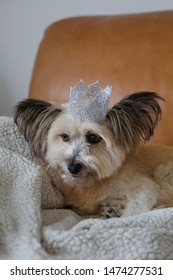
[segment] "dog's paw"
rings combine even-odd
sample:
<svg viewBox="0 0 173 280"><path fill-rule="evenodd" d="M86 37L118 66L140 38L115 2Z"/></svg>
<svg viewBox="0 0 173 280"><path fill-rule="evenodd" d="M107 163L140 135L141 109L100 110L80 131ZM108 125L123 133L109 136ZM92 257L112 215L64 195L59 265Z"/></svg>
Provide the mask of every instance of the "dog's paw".
<svg viewBox="0 0 173 280"><path fill-rule="evenodd" d="M107 201L107 200L101 203L100 211L100 215L106 218L121 217L122 214L124 209L124 203L121 203L123 202L119 200L117 201L113 201L115 200Z"/></svg>
<svg viewBox="0 0 173 280"><path fill-rule="evenodd" d="M111 206L107 205L109 206L101 206L100 213L100 215L106 218L120 217L122 213L121 209L117 208L118 207Z"/></svg>

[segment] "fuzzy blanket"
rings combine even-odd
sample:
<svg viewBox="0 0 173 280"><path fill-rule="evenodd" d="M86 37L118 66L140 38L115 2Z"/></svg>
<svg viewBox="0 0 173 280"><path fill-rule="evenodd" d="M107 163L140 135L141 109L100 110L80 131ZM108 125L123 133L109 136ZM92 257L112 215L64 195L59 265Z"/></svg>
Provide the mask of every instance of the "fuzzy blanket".
<svg viewBox="0 0 173 280"><path fill-rule="evenodd" d="M35 162L30 153L27 144L24 140L18 133L11 118L1 117L0 120L0 259L173 259L173 208L156 210L131 217L123 218L102 219L97 217L81 217L72 211L62 208L63 203L63 199L57 188L52 187L50 176Z"/></svg>

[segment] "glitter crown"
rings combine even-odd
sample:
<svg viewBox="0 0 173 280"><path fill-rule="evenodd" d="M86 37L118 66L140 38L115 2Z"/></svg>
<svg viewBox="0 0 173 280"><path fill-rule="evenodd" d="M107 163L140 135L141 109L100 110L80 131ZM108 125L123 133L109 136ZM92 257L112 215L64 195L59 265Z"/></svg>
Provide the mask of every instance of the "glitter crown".
<svg viewBox="0 0 173 280"><path fill-rule="evenodd" d="M103 90L98 81L88 86L81 80L81 81L76 84L73 88L71 86L70 91L69 112L75 119L79 119L82 123L87 121L100 123L104 121L106 117L108 106L109 101L112 90L112 88L108 86L104 89Z"/></svg>

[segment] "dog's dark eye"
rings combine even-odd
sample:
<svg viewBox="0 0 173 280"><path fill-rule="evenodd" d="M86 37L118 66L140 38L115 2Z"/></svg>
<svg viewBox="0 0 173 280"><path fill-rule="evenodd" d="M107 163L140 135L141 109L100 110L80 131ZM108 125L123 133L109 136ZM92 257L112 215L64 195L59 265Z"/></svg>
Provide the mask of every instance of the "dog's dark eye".
<svg viewBox="0 0 173 280"><path fill-rule="evenodd" d="M70 140L70 136L68 134L64 133L60 135L62 140L65 142L69 142Z"/></svg>
<svg viewBox="0 0 173 280"><path fill-rule="evenodd" d="M91 144L95 144L100 142L101 141L101 137L99 135L92 133L90 133L86 135L86 141Z"/></svg>

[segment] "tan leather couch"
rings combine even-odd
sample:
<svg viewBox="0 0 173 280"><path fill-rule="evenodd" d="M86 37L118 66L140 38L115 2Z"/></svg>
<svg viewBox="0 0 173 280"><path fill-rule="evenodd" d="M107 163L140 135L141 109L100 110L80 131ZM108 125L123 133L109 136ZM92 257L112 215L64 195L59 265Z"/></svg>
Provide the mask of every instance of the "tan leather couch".
<svg viewBox="0 0 173 280"><path fill-rule="evenodd" d="M163 117L156 131L152 142L158 143L173 144L173 11L161 12L141 14L113 16L91 16L71 18L56 22L49 27L45 33L39 49L34 68L30 88L29 96L33 98L39 98L60 103L68 101L70 86L74 86L81 78L87 83L93 83L98 79L104 88L108 84L113 86L113 93L111 97L110 106L111 106L127 94L142 91L152 91L156 92L165 98L166 102L161 104L163 109Z"/></svg>

